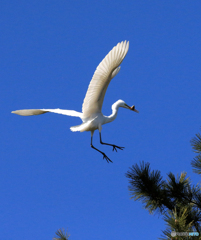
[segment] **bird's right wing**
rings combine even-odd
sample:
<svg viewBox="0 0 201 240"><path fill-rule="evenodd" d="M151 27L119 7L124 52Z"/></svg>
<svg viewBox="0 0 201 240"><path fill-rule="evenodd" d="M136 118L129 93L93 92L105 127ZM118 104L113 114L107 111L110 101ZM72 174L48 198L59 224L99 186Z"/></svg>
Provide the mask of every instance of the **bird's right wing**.
<svg viewBox="0 0 201 240"><path fill-rule="evenodd" d="M82 106L83 118L87 118L89 117L94 113L101 112L103 102L106 91L109 84L111 80L114 76L116 76L120 69L120 67L119 66L125 57L128 51L129 47L129 42L123 41L125 42L118 43L106 56L97 67L95 72L90 83Z"/></svg>
<svg viewBox="0 0 201 240"><path fill-rule="evenodd" d="M11 113L12 113L23 116L28 116L44 114L45 113L50 112L66 115L70 116L79 117L81 118L82 117L82 113L72 110L65 110L61 109L57 108L59 109L28 109L12 111Z"/></svg>

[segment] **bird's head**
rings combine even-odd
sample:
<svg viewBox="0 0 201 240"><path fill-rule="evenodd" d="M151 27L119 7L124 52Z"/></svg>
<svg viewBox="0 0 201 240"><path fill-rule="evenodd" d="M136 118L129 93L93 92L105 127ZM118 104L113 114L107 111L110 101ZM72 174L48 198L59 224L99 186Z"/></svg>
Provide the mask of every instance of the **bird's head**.
<svg viewBox="0 0 201 240"><path fill-rule="evenodd" d="M134 105L130 107L131 106L129 106L122 100L118 100L117 103L118 106L121 107L134 111L137 113L140 113L138 112L140 111L136 110Z"/></svg>

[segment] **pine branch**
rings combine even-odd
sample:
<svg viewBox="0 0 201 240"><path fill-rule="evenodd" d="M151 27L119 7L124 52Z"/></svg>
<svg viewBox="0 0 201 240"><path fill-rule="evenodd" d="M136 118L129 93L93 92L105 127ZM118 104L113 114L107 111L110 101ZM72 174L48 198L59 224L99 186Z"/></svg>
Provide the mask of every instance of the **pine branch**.
<svg viewBox="0 0 201 240"><path fill-rule="evenodd" d="M174 231L175 232L192 232L193 230L193 221L189 222L187 220L187 216L188 218L189 211L188 207L174 207L176 208L172 211L168 211L168 213L164 214L164 221L166 222L167 228L165 231L162 231L164 236L162 237L164 238L158 238L162 240L172 239L171 233ZM176 239L183 239L185 238L177 236Z"/></svg>
<svg viewBox="0 0 201 240"><path fill-rule="evenodd" d="M201 174L201 135L199 132L191 141L192 148L193 148L195 153L199 153L198 154L191 162L192 168L193 166L193 171L198 174Z"/></svg>
<svg viewBox="0 0 201 240"><path fill-rule="evenodd" d="M129 181L130 185L129 186L129 190L131 195L131 199L138 200L142 201L145 205L145 208L149 210L150 213L154 213L152 212L158 209L161 214L165 209L165 207L171 209L175 208L174 207L171 202L171 201L166 194L165 187L164 189L165 183L165 181L163 181L159 171L153 171L151 172L149 167L150 165L151 164L142 162L141 164L140 162L140 167L136 164L132 166L128 172L126 173L126 177L130 179Z"/></svg>
<svg viewBox="0 0 201 240"><path fill-rule="evenodd" d="M200 232L201 214L201 190L199 185L195 186L192 185L190 179L186 177L187 173L182 173L176 177L170 172L168 175L167 182L163 181L159 171L150 171L150 164L142 162L139 167L137 164L133 165L130 169L126 174L126 177L129 178L129 190L131 195L131 199L142 201L145 205L145 209L152 213L157 210L162 214L165 214L169 211L173 211L177 206L177 211L180 213L184 207L188 209L188 213L186 217L186 224L190 224L192 222L195 229Z"/></svg>
<svg viewBox="0 0 201 240"><path fill-rule="evenodd" d="M150 171L150 164L142 162L139 167L137 164L132 166L126 174L126 177L129 178L129 189L132 199L140 201L144 204L145 209L149 210L151 213L158 210L162 214L164 215L164 219L167 225L167 229L163 233L165 238L161 239L187 239L187 238L180 235L173 235L172 232L198 232L200 235L197 237L193 237L193 239L201 239L201 188L200 182L197 186L192 185L190 178L187 178L187 173L184 172L176 176L170 172L167 177L166 181L163 180L159 171ZM191 163L194 168L194 172L201 174L201 134L198 134L191 140L191 144L194 150L194 152L198 154Z"/></svg>
<svg viewBox="0 0 201 240"><path fill-rule="evenodd" d="M201 153L201 134L200 133L196 134L196 135L191 141L192 148L193 148L195 153Z"/></svg>
<svg viewBox="0 0 201 240"><path fill-rule="evenodd" d="M58 231L57 229L56 235L59 237L54 237L53 240L68 240L70 235L68 235L67 231L66 233L64 229L59 229Z"/></svg>
<svg viewBox="0 0 201 240"><path fill-rule="evenodd" d="M198 174L201 174L201 154L200 154L194 158L191 162L191 166L193 167L193 171Z"/></svg>
<svg viewBox="0 0 201 240"><path fill-rule="evenodd" d="M191 188L191 185L190 178L186 178L187 173L181 173L181 176L177 175L177 179L172 172L171 174L171 172L168 174L167 183L165 187L168 195L172 200L175 204L177 202L182 203L182 201L184 205L190 202L195 204L197 203L193 201L193 188Z"/></svg>

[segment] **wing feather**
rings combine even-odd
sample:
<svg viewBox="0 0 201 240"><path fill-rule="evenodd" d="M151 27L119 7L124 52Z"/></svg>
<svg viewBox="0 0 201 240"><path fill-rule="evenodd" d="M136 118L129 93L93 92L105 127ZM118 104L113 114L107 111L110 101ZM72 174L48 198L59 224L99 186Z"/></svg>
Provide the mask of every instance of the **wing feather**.
<svg viewBox="0 0 201 240"><path fill-rule="evenodd" d="M72 110L65 110L61 109L57 108L59 109L26 109L13 111L10 113L12 113L23 116L27 116L38 115L43 114L49 112L61 114L70 116L79 117L81 118L82 117L82 113Z"/></svg>
<svg viewBox="0 0 201 240"><path fill-rule="evenodd" d="M111 80L114 76L116 76L120 69L120 67L119 66L125 57L128 51L129 47L129 42L127 41L122 42L117 44L106 56L101 62L96 69L90 83L82 106L83 118L87 118L89 117L94 113L101 112L103 102L106 91L109 84Z"/></svg>

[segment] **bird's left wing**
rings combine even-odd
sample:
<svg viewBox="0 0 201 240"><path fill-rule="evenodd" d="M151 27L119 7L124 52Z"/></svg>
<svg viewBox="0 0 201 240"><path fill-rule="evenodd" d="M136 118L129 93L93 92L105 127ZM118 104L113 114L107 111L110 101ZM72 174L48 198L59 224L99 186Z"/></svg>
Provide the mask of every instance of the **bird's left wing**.
<svg viewBox="0 0 201 240"><path fill-rule="evenodd" d="M57 108L59 109L26 109L13 111L10 113L12 113L23 116L27 116L38 115L43 114L49 112L61 114L70 116L79 117L81 118L82 117L82 113L72 110L65 110L61 109Z"/></svg>
<svg viewBox="0 0 201 240"><path fill-rule="evenodd" d="M120 69L120 67L119 66L125 57L128 51L129 47L129 42L127 41L122 42L117 44L106 56L97 67L95 72L90 83L82 106L83 118L87 118L89 117L94 113L101 112L103 102L106 91L109 84L111 80L114 76L116 76Z"/></svg>

